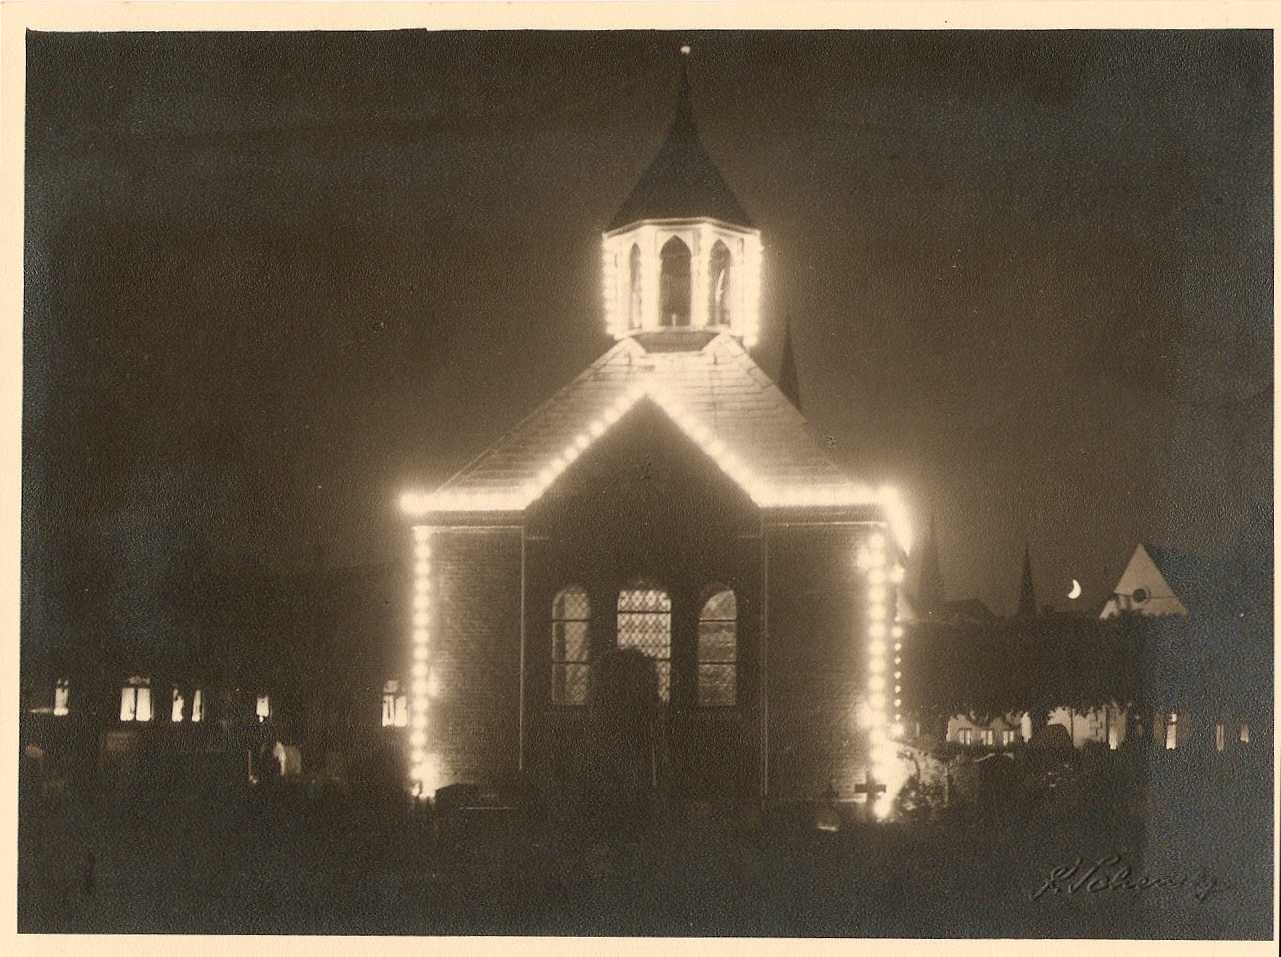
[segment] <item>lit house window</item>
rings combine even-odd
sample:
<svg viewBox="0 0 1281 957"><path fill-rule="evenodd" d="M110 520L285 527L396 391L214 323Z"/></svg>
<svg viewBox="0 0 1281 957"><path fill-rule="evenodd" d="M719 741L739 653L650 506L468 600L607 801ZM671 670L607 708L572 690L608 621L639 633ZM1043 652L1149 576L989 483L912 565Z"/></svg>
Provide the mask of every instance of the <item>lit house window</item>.
<svg viewBox="0 0 1281 957"><path fill-rule="evenodd" d="M733 706L736 702L737 646L736 624L737 620L736 596L732 590L718 588L704 604L698 623L698 701L700 706Z"/></svg>
<svg viewBox="0 0 1281 957"><path fill-rule="evenodd" d="M1240 743L1247 744L1250 742L1250 732L1248 724L1244 723L1240 725L1238 737Z"/></svg>
<svg viewBox="0 0 1281 957"><path fill-rule="evenodd" d="M260 722L264 722L271 717L271 706L269 694L258 694L256 698L255 714Z"/></svg>
<svg viewBox="0 0 1281 957"><path fill-rule="evenodd" d="M69 712L69 683L68 679L63 678L56 681L54 689L53 714L56 716L66 716Z"/></svg>
<svg viewBox="0 0 1281 957"><path fill-rule="evenodd" d="M120 720L124 722L149 722L152 718L152 709L149 679L144 677L134 676L129 678L127 684L122 688L121 697Z"/></svg>
<svg viewBox="0 0 1281 957"><path fill-rule="evenodd" d="M562 590L554 599L552 609L551 700L554 705L584 705L587 700L589 673L589 633L590 603L586 592L581 586L571 585Z"/></svg>
<svg viewBox="0 0 1281 957"><path fill-rule="evenodd" d="M188 719L193 723L203 721L203 697L202 690L198 688L193 689L189 700L181 688L175 687L172 692L171 711L171 722L180 723Z"/></svg>
<svg viewBox="0 0 1281 957"><path fill-rule="evenodd" d="M984 729L980 732L981 742L982 744L989 747L994 745L995 737L995 732L991 729Z"/></svg>
<svg viewBox="0 0 1281 957"><path fill-rule="evenodd" d="M660 700L668 702L670 694L671 643L671 602L667 593L658 588L640 585L619 592L617 638L619 648L635 647L655 660Z"/></svg>
<svg viewBox="0 0 1281 957"><path fill-rule="evenodd" d="M972 730L968 728L963 728L958 731L958 740L960 744L968 746L972 743Z"/></svg>
<svg viewBox="0 0 1281 957"><path fill-rule="evenodd" d="M401 688L399 680L391 679L384 683L382 703L382 727L408 727L409 708L408 703L408 696Z"/></svg>
<svg viewBox="0 0 1281 957"><path fill-rule="evenodd" d="M1017 732L1013 730L1004 730L1001 734L1001 743L1003 747L1010 747L1016 744L1017 740Z"/></svg>
<svg viewBox="0 0 1281 957"><path fill-rule="evenodd" d="M1178 741L1178 717L1177 713L1170 712L1166 717L1165 732L1165 749L1170 750L1176 749Z"/></svg>

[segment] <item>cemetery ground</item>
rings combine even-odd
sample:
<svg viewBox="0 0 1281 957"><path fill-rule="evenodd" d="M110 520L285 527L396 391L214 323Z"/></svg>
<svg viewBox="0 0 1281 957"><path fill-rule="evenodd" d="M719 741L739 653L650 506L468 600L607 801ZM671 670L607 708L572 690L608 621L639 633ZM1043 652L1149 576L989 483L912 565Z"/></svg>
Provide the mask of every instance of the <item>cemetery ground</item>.
<svg viewBox="0 0 1281 957"><path fill-rule="evenodd" d="M19 824L19 931L93 933L409 934L960 937L1267 938L1271 933L1271 843L1252 836L1246 814L1219 824L1226 829L1217 860L1198 860L1179 851L1180 837L1125 818L1102 819L1048 810L980 821L846 824L834 830L817 829L815 808L798 808L767 814L697 805L632 828L577 822L570 812L530 820L510 813L457 813L443 820L399 804L280 785L269 797L250 794L246 800L92 801L69 792L24 797Z"/></svg>

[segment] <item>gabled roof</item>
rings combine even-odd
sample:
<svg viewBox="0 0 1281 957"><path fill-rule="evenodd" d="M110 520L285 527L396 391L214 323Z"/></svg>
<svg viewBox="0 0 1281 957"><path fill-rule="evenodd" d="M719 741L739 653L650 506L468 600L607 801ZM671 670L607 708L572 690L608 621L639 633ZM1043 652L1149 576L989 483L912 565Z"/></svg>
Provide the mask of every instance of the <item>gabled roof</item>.
<svg viewBox="0 0 1281 957"><path fill-rule="evenodd" d="M979 598L971 598L943 602L942 609L944 617L956 620L980 623L997 621L997 617Z"/></svg>
<svg viewBox="0 0 1281 957"><path fill-rule="evenodd" d="M1123 611L1149 615L1184 615L1237 610L1242 601L1241 586L1226 563L1162 546L1139 543L1101 613L1101 617L1109 618Z"/></svg>
<svg viewBox="0 0 1281 957"><path fill-rule="evenodd" d="M639 401L653 401L761 507L841 507L872 506L880 516L882 505L893 520L894 498L850 481L829 459L806 421L731 335L691 331L692 348L669 352L671 334L640 335L623 339L436 492L406 507L413 513L522 511L548 489L565 469Z"/></svg>
<svg viewBox="0 0 1281 957"><path fill-rule="evenodd" d="M1217 564L1206 558L1169 548L1143 543L1142 546L1157 567L1175 595L1186 604L1198 605L1222 583L1223 571Z"/></svg>
<svg viewBox="0 0 1281 957"><path fill-rule="evenodd" d="M699 140L694 122L687 78L683 77L676 116L662 146L608 226L607 232L647 219L713 218L729 224L751 228L753 224Z"/></svg>

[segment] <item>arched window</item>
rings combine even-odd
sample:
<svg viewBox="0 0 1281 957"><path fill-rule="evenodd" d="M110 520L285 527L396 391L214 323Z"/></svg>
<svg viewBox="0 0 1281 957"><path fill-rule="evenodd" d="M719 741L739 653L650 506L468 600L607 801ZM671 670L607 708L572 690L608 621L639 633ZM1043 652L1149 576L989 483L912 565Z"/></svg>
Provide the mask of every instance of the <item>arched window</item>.
<svg viewBox="0 0 1281 957"><path fill-rule="evenodd" d="M551 701L555 705L584 705L587 701L589 673L589 633L590 603L586 591L579 585L570 585L557 594L552 605Z"/></svg>
<svg viewBox="0 0 1281 957"><path fill-rule="evenodd" d="M702 607L698 625L698 702L700 706L733 706L736 702L737 652L737 607L734 591L717 586Z"/></svg>
<svg viewBox="0 0 1281 957"><path fill-rule="evenodd" d="M664 326L688 326L690 321L691 298L690 294L691 254L686 244L676 237L672 237L662 248L660 281L661 293L660 324Z"/></svg>
<svg viewBox="0 0 1281 957"><path fill-rule="evenodd" d="M641 263L641 252L638 245L633 244L629 258L629 269L628 329L638 329L642 326L643 282Z"/></svg>
<svg viewBox="0 0 1281 957"><path fill-rule="evenodd" d="M621 648L636 648L655 660L659 698L666 703L670 696L671 649L671 599L665 590L640 582L620 592L618 600L617 645Z"/></svg>
<svg viewBox="0 0 1281 957"><path fill-rule="evenodd" d="M712 247L709 263L709 287L708 320L709 325L730 325L732 320L731 306L732 286L732 261L730 251L719 239Z"/></svg>

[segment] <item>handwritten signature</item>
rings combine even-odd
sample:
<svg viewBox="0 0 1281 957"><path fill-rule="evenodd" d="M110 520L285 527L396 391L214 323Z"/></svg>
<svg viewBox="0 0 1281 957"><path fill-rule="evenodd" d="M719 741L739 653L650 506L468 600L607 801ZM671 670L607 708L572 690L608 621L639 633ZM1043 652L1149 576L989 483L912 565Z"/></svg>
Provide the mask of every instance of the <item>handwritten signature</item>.
<svg viewBox="0 0 1281 957"><path fill-rule="evenodd" d="M1047 894L1064 894L1069 896L1081 893L1089 895L1116 892L1138 893L1149 889L1172 890L1188 890L1198 902L1203 902L1211 896L1225 892L1229 886L1204 870L1194 875L1161 875L1135 874L1131 866L1124 862L1120 855L1111 855L1088 863L1079 857L1071 864L1053 867L1044 881L1030 896L1033 901L1042 899Z"/></svg>

